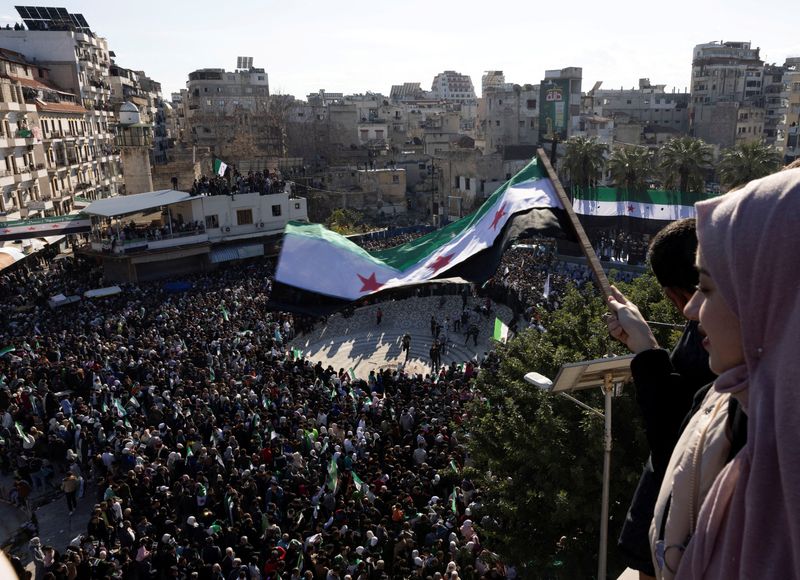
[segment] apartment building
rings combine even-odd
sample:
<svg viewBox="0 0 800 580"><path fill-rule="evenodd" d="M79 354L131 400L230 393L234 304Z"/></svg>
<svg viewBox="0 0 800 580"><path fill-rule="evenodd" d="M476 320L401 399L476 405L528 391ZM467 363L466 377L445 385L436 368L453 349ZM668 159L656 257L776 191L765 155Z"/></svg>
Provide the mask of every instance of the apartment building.
<svg viewBox="0 0 800 580"><path fill-rule="evenodd" d="M716 41L695 46L693 52L691 83L691 96L689 108L691 134L721 148L727 148L743 142L763 140L766 113L764 106L764 63L760 56L760 48L752 48L750 42Z"/></svg>
<svg viewBox="0 0 800 580"><path fill-rule="evenodd" d="M186 130L184 137L188 144L211 148L215 155L225 158L231 162L262 156L282 156L285 152L284 116L285 112L282 107L271 108L268 76L264 69L251 67L230 72L220 68L205 68L190 72L187 84L186 101Z"/></svg>
<svg viewBox="0 0 800 580"><path fill-rule="evenodd" d="M539 85L516 85L503 82L484 83L484 90L478 106L478 141L486 153L499 152L506 146L519 145L532 145L538 143L539 135L539 109L540 89Z"/></svg>
<svg viewBox="0 0 800 580"><path fill-rule="evenodd" d="M50 187L57 183L59 190L42 193L51 196L54 208L44 211L65 212L75 207L76 197L80 203L116 194L124 184L119 152L115 144L116 119L111 103L111 90L108 80L111 57L107 40L95 34L80 14L70 14L64 9L25 7L16 8L27 27L23 30L0 29L0 47L19 53L28 63L33 79L39 84L30 87L25 101L36 107L41 123L41 136Z"/></svg>
<svg viewBox="0 0 800 580"><path fill-rule="evenodd" d="M2 158L0 165L0 211L9 221L27 216L29 212L44 212L47 203L52 210L52 204L48 183L39 117L36 104L27 97L32 87L38 85L33 75L33 67L18 53L0 48L0 145L0 154ZM42 209L32 209L31 204Z"/></svg>
<svg viewBox="0 0 800 580"><path fill-rule="evenodd" d="M661 133L677 135L689 133L689 106L690 94L686 92L665 92L666 84L652 84L648 78L641 78L638 83L638 87L629 89L600 89L601 82L596 83L595 87L587 93L584 99L584 112L593 115L613 119L616 133L615 139L623 144L641 145L650 144L645 136Z"/></svg>
<svg viewBox="0 0 800 580"><path fill-rule="evenodd" d="M784 118L778 129L784 155L784 162L789 163L800 158L800 57L787 59L785 65L786 69L783 82L784 88L783 96L785 101Z"/></svg>
<svg viewBox="0 0 800 580"><path fill-rule="evenodd" d="M471 78L455 71L445 71L435 76L432 84L431 97L436 99L459 103L475 103L477 99Z"/></svg>

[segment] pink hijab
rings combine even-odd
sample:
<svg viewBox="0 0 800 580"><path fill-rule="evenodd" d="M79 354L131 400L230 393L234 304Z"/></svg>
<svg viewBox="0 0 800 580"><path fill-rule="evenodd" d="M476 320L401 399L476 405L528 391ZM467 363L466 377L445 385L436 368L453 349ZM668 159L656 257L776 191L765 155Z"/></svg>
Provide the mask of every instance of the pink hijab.
<svg viewBox="0 0 800 580"><path fill-rule="evenodd" d="M697 528L678 569L677 579L800 578L800 169L785 171L753 182L737 192L697 204L697 226L699 242L708 268L719 292L739 318L746 364L723 373L715 384L717 390L730 392L742 402L749 418L747 444L717 478L702 506Z"/></svg>

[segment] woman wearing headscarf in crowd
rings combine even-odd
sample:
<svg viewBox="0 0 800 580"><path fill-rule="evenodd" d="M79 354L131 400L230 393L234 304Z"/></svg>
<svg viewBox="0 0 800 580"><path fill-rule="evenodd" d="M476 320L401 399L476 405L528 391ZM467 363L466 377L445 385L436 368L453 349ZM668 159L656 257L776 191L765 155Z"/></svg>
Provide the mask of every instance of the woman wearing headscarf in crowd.
<svg viewBox="0 0 800 580"><path fill-rule="evenodd" d="M42 580L45 573L45 556L41 546L41 542L39 537L34 537L29 541L28 550L29 556L34 566L34 571L33 580Z"/></svg>
<svg viewBox="0 0 800 580"><path fill-rule="evenodd" d="M696 528L678 568L677 579L800 578L800 467L795 446L800 439L800 391L796 385L800 372L800 271L797 267L797 251L800 246L800 169L785 171L751 183L739 191L697 204L700 285L686 312L698 317L706 338L712 368L721 372L714 389L732 394L741 403L749 419L746 445L718 476L701 507Z"/></svg>

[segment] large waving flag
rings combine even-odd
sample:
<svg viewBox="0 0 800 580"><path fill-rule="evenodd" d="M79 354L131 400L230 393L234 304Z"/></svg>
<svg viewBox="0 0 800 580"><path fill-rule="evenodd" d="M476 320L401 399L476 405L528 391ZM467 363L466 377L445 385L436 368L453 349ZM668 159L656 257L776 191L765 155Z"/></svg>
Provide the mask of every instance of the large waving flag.
<svg viewBox="0 0 800 580"><path fill-rule="evenodd" d="M492 194L476 212L413 241L385 250L369 252L346 238L317 224L291 222L287 225L277 268L272 303L275 308L313 312L333 311L352 301L379 292L410 285L448 278L459 278L472 282L481 283L493 275L505 249L518 238L536 234L575 237L546 170L534 159L521 171Z"/></svg>

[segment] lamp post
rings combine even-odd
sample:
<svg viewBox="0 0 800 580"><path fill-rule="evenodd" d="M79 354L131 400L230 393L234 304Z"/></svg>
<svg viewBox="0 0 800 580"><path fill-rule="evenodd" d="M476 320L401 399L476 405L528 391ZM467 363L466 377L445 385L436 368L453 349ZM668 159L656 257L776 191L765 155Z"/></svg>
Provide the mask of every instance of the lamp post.
<svg viewBox="0 0 800 580"><path fill-rule="evenodd" d="M555 383L545 376L535 372L530 372L524 375L524 380L543 391L554 392L576 404L593 415L604 420L604 437L603 446L604 454L599 549L598 560L598 580L605 580L607 567L608 523L610 480L610 465L612 445L612 397L614 384L622 382L630 376L629 366L632 356L625 356L573 363L562 366ZM572 396L568 393L575 390L581 390L598 386L602 388L605 400L604 411L596 409Z"/></svg>

